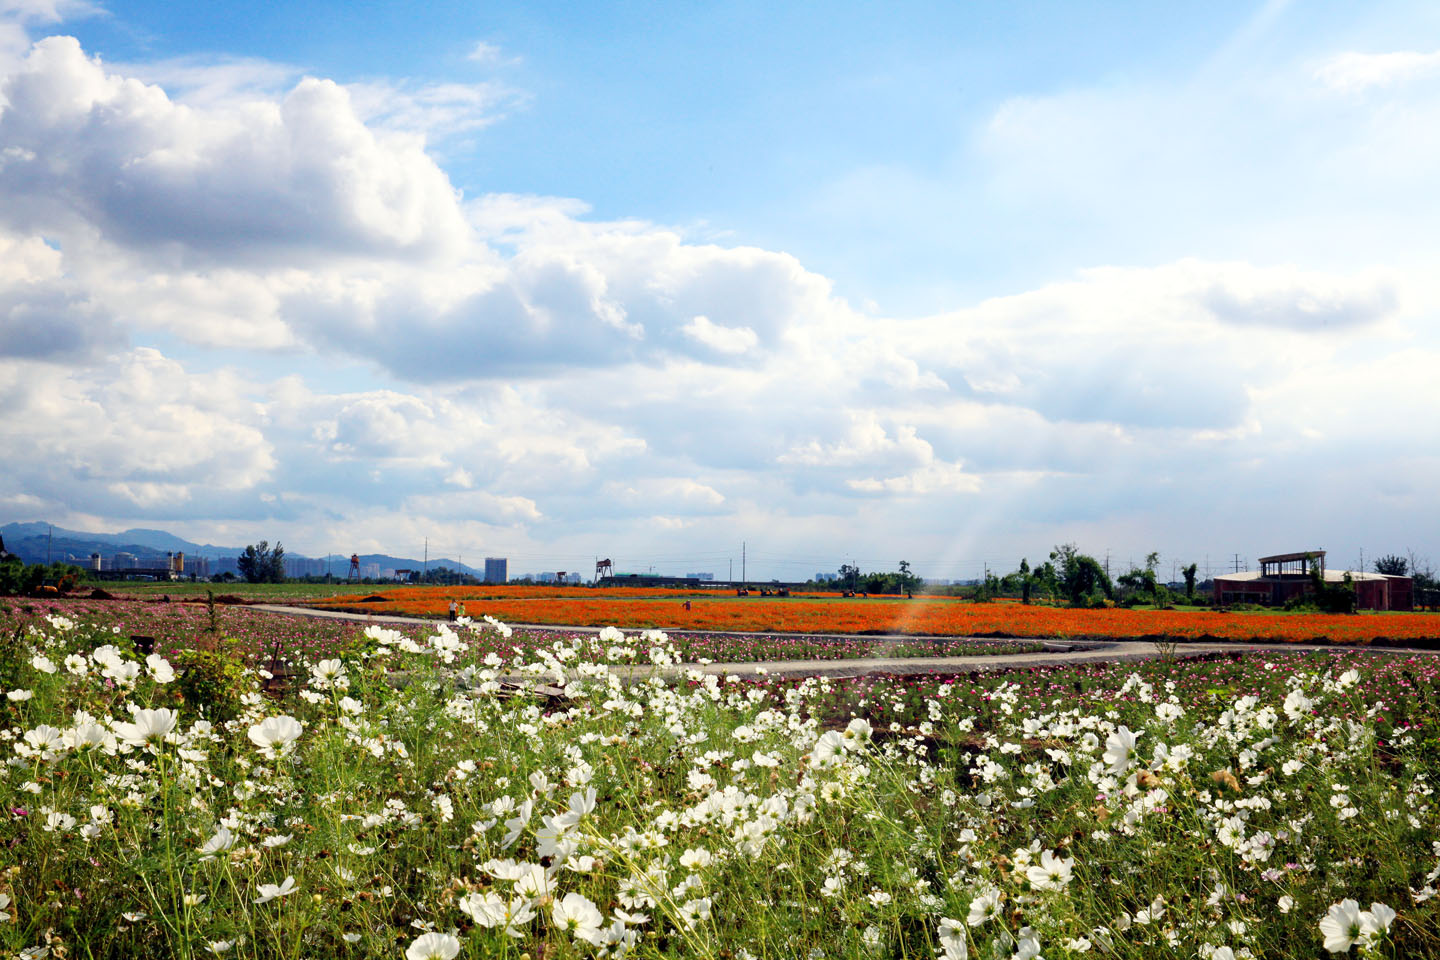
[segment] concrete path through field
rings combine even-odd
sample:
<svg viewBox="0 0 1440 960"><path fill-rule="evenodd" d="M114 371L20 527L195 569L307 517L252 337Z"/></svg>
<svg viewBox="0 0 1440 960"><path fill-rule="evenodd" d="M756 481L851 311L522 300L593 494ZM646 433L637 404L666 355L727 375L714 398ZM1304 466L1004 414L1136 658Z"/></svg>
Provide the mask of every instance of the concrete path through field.
<svg viewBox="0 0 1440 960"><path fill-rule="evenodd" d="M1044 649L1029 653L935 657L873 657L860 659L684 664L675 670L694 669L711 675L755 674L854 677L877 673L908 674L983 671L1092 662L1132 662L1158 657L1161 653L1154 642L1120 639L1092 641L1027 641L1041 644ZM1346 650L1375 654L1436 656L1440 651L1400 648L1347 647L1336 645L1247 643L1237 641L1180 643L1176 655L1187 657L1214 653ZM250 604L248 609L320 619L419 626L440 621L386 614L372 615L272 604ZM763 632L666 630L671 635L722 633L728 635L763 637L779 636L872 641L880 649L888 642L940 639L1008 640L1013 638L973 637L936 638L907 635L793 634ZM516 629L544 630L568 633L599 633L599 627L535 624L509 624Z"/></svg>

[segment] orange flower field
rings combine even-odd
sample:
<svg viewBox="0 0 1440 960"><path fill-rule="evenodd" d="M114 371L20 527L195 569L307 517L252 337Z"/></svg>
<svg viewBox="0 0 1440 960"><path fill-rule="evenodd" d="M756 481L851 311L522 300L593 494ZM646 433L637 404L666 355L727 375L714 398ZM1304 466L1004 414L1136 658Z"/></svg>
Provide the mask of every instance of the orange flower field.
<svg viewBox="0 0 1440 960"><path fill-rule="evenodd" d="M508 623L757 632L867 634L893 633L944 636L1000 636L1034 638L1075 638L1088 637L1261 640L1291 642L1313 641L1347 643L1434 640L1440 637L1440 614L1409 613L1344 615L1066 608L1005 602L979 604L950 598L851 598L827 597L762 598L636 589L595 590L586 588L537 589L490 587L402 588L375 595L385 599L359 603L353 595L317 601L315 606L369 613L445 617L451 598L464 603L469 617L489 615Z"/></svg>

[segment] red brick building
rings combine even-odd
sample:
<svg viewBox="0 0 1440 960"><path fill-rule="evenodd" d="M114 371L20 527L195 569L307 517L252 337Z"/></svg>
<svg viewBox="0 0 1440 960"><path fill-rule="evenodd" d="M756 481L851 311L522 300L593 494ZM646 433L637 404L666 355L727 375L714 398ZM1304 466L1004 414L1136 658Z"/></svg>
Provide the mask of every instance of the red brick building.
<svg viewBox="0 0 1440 960"><path fill-rule="evenodd" d="M1294 598L1314 591L1308 565L1313 561L1319 565L1323 579L1328 584L1339 584L1349 575L1355 589L1358 609L1397 611L1413 610L1413 581L1411 577L1352 571L1330 571L1325 568L1325 550L1314 550L1260 558L1261 571L1225 574L1214 577L1214 599L1217 604L1248 603L1279 606Z"/></svg>

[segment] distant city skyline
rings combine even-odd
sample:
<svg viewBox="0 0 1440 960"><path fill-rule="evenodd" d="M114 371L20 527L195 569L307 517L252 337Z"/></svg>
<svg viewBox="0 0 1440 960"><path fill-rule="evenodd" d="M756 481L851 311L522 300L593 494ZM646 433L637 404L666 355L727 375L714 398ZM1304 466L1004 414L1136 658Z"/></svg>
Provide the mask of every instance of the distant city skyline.
<svg viewBox="0 0 1440 960"><path fill-rule="evenodd" d="M1093 2L826 4L373 4L11 0L0 10L0 517L87 529L158 528L201 543L283 542L297 554L505 556L515 571L627 568L799 580L840 561L954 580L1043 558L1060 542L1124 564L1159 550L1164 567L1322 545L1353 567L1364 550L1439 556L1440 242L1440 5L1392 0L1363 4L1225 0L1193 6Z"/></svg>
<svg viewBox="0 0 1440 960"><path fill-rule="evenodd" d="M384 553L397 562L390 567L362 558L360 577L392 579L398 569L462 570L485 582L499 583L529 579L552 583L562 571L570 581L594 582L593 568L585 557L550 557L548 567L536 563L536 558L483 557L478 565L447 556L404 558L399 554ZM900 564L880 558L837 558L832 569L797 572L815 564L815 557L788 558L762 552L747 572L749 581L823 581L837 579L840 565L848 563L859 565L863 572L894 572ZM1036 567L1048 558L1048 551L1031 557L952 559L942 565L906 559L917 576L932 584L973 583L990 574L1004 575L1016 569L1023 558ZM739 581L740 573L727 564L722 573L687 569L690 559L675 557L637 557L613 565L613 575L655 574L704 580ZM1226 557L1159 556L1158 568L1162 581L1180 582L1182 567L1196 562L1201 581L1223 573L1256 570L1257 555L1233 553ZM286 550L287 575L299 577L332 575L343 580L348 574L348 554L336 550L316 558ZM185 557L186 571L200 573L199 560L213 573L236 572L235 560L244 547L223 550L212 545ZM1412 559L1406 550L1362 550L1352 562L1332 557L1333 570L1372 570L1375 561L1390 552ZM1114 575L1143 566L1146 558L1100 550L1095 556ZM153 561L132 552L101 549L104 570L118 569L121 556L129 567L148 567ZM88 566L92 554L61 550L48 558ZM1416 553L1412 558L1426 568L1434 563L1428 555ZM148 547L150 558L173 554L160 548ZM522 559L522 568L511 574L510 560ZM15 528L1 523L0 532L9 528L13 546ZM32 550L33 561L47 558ZM86 534L82 531L61 530L65 534ZM1323 549L1311 543L1309 549Z"/></svg>

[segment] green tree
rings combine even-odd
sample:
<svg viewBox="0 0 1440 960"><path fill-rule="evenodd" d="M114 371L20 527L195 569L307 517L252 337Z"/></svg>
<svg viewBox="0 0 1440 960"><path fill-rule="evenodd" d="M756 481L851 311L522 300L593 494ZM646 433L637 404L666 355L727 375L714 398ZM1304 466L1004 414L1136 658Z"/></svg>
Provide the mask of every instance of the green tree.
<svg viewBox="0 0 1440 960"><path fill-rule="evenodd" d="M908 561L902 560L899 565L899 579L901 591L908 595L912 595L921 585L921 579L912 573L911 566Z"/></svg>
<svg viewBox="0 0 1440 960"><path fill-rule="evenodd" d="M1151 552L1146 558L1144 569L1133 569L1117 578L1117 583L1124 588L1139 596L1149 596L1152 602L1159 602L1159 587L1156 573L1159 557L1158 552Z"/></svg>
<svg viewBox="0 0 1440 960"><path fill-rule="evenodd" d="M1409 563L1407 558L1392 554L1380 557L1374 561L1374 569L1376 573L1399 576L1406 576L1409 570Z"/></svg>
<svg viewBox="0 0 1440 960"><path fill-rule="evenodd" d="M1352 576L1349 571L1345 572L1339 586L1330 586L1322 574L1318 557L1306 556L1309 563L1309 573L1316 604L1321 611L1336 613L1354 613L1357 605L1357 595Z"/></svg>
<svg viewBox="0 0 1440 960"><path fill-rule="evenodd" d="M248 545L241 556L237 558L237 568L241 576L249 583L280 583L285 581L284 549L282 544L278 541L272 549L267 541L263 540L256 544Z"/></svg>
<svg viewBox="0 0 1440 960"><path fill-rule="evenodd" d="M1093 557L1079 553L1075 543L1057 545L1050 555L1050 559L1055 565L1055 575L1060 593L1069 599L1071 605L1080 605L1096 593L1102 593L1108 598L1113 596L1114 588L1102 565Z"/></svg>
<svg viewBox="0 0 1440 960"><path fill-rule="evenodd" d="M1028 605L1030 602L1034 578L1032 576L1028 562L1028 558L1023 558L1019 567L1019 578L1023 604Z"/></svg>
<svg viewBox="0 0 1440 960"><path fill-rule="evenodd" d="M0 595L11 595L21 593L24 588L24 577L26 565L19 557L13 554L8 554L0 558Z"/></svg>
<svg viewBox="0 0 1440 960"><path fill-rule="evenodd" d="M1193 601L1195 596L1196 582L1198 567L1196 563L1193 563L1182 569L1185 582L1186 596L1188 601Z"/></svg>

